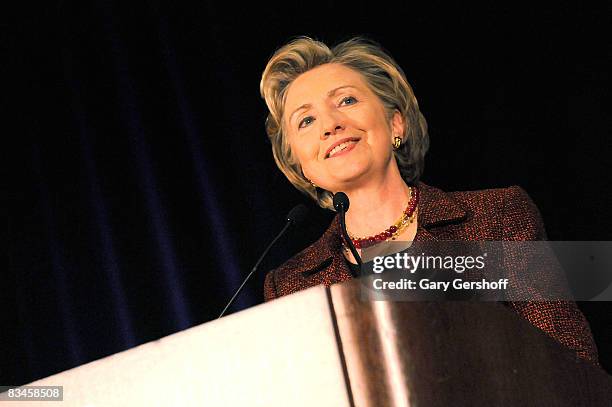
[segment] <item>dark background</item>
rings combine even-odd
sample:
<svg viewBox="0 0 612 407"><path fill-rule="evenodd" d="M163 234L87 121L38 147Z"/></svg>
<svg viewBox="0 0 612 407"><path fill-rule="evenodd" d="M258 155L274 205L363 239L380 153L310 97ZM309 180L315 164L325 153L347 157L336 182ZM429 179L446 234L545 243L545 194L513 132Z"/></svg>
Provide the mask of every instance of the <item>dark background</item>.
<svg viewBox="0 0 612 407"><path fill-rule="evenodd" d="M608 88L610 21L608 6L560 6L540 10L500 4L486 8L423 7L407 1L402 7L386 3L270 4L242 5L226 2L228 8L206 2L62 1L31 5L2 17L6 115L3 158L7 164L5 240L4 250L8 261L2 280L2 354L0 361L0 385L23 384L214 319L272 237L282 228L284 215L295 203L304 202L313 207L308 224L279 242L232 311L262 303L263 275L318 238L333 215L317 208L290 185L275 165L263 126L267 109L259 94L259 78L270 55L296 35L310 35L331 45L360 33L376 40L400 63L412 85L430 127L431 147L427 157L423 181L446 190L466 190L519 185L526 189L541 211L550 240L610 240L612 221L607 212L612 202L608 158L612 151L606 107L610 105ZM579 305L591 324L604 368L612 372L612 307L607 303L583 302Z"/></svg>

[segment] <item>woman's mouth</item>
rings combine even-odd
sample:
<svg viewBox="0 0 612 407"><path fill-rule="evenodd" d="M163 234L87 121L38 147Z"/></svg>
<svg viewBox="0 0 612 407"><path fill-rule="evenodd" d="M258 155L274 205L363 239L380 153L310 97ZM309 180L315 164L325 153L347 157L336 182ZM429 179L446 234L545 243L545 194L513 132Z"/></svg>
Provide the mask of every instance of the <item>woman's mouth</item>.
<svg viewBox="0 0 612 407"><path fill-rule="evenodd" d="M343 140L339 143L335 144L327 153L325 157L326 159L336 157L347 153L351 151L356 145L360 140L357 138L350 138Z"/></svg>

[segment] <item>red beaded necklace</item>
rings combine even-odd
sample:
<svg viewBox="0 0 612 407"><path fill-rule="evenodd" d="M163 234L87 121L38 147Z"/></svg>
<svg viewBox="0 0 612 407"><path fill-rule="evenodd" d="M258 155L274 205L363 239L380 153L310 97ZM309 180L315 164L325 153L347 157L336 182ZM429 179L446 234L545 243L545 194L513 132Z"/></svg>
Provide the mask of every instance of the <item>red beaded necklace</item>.
<svg viewBox="0 0 612 407"><path fill-rule="evenodd" d="M354 244L355 248L365 248L390 239L395 240L404 230L407 226L413 223L415 212L419 199L419 189L413 186L409 186L410 194L410 199L401 217L392 225L382 232L378 234L366 237L356 238L349 233L349 236Z"/></svg>

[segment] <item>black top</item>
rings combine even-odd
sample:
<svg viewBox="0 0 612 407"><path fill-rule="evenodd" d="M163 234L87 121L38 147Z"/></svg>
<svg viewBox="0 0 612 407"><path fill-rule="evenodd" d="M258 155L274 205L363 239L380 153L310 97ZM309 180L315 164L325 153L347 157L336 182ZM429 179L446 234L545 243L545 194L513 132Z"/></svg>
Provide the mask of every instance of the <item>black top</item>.
<svg viewBox="0 0 612 407"><path fill-rule="evenodd" d="M372 274L373 266L371 261L364 263L360 269L359 265L351 262L345 257L346 264L354 277L358 277L369 274ZM402 253L406 252L409 253L412 246L412 243L410 246L403 250L397 253Z"/></svg>
<svg viewBox="0 0 612 407"><path fill-rule="evenodd" d="M347 259L345 257L345 260L350 270L352 275L355 276L359 277L361 274L361 269L358 264L355 264L351 262Z"/></svg>

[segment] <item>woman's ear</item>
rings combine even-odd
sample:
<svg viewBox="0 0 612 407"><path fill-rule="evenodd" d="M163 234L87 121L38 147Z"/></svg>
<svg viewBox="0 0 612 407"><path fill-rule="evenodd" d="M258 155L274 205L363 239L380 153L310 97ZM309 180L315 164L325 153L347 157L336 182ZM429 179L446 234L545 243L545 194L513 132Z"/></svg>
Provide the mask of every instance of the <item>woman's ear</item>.
<svg viewBox="0 0 612 407"><path fill-rule="evenodd" d="M391 123L392 137L398 136L402 138L402 143L404 142L405 132L405 124L403 116L400 112L396 109L393 115Z"/></svg>

